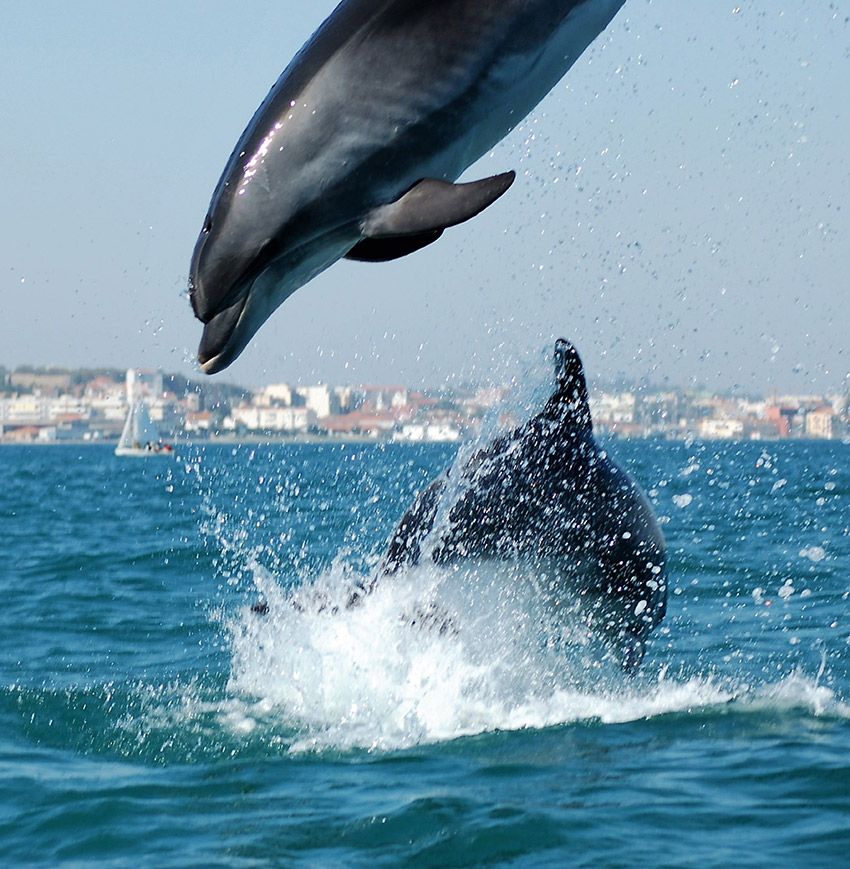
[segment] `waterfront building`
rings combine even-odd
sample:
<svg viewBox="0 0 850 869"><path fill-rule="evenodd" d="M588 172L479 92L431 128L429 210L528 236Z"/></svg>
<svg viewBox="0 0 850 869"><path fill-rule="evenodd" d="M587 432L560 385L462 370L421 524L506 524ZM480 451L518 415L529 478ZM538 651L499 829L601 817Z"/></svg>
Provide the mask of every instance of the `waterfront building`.
<svg viewBox="0 0 850 869"><path fill-rule="evenodd" d="M397 425L396 415L390 412L375 412L362 410L340 415L332 415L323 419L318 427L333 436L358 435L377 438L388 435Z"/></svg>
<svg viewBox="0 0 850 869"><path fill-rule="evenodd" d="M460 439L461 435L459 428L447 423L409 423L404 425L393 435L393 440L400 442L454 442Z"/></svg>
<svg viewBox="0 0 850 869"><path fill-rule="evenodd" d="M615 431L623 424L630 425L636 422L636 408L637 402L635 394L631 392L612 393L603 391L591 395L590 400L591 415L595 423L601 431Z"/></svg>
<svg viewBox="0 0 850 869"><path fill-rule="evenodd" d="M31 394L26 394L0 400L0 422L10 426L37 426L49 424L52 420L53 414L53 399L39 395Z"/></svg>
<svg viewBox="0 0 850 869"><path fill-rule="evenodd" d="M189 434L204 433L209 433L214 430L216 422L215 415L209 411L191 411L185 414L184 425L184 431Z"/></svg>
<svg viewBox="0 0 850 869"><path fill-rule="evenodd" d="M776 428L777 433L780 438L785 438L790 436L794 425L795 418L798 413L798 408L787 405L783 405L776 403L765 405L764 416L765 420L773 424Z"/></svg>
<svg viewBox="0 0 850 869"><path fill-rule="evenodd" d="M712 417L701 420L699 424L699 438L707 440L737 440L742 438L744 434L744 424L743 420L735 418L716 418Z"/></svg>
<svg viewBox="0 0 850 869"><path fill-rule="evenodd" d="M291 386L286 383L270 384L263 388L257 395L255 400L257 404L268 406L276 405L291 406L293 403L293 392Z"/></svg>
<svg viewBox="0 0 850 869"><path fill-rule="evenodd" d="M305 407L265 407L245 404L232 409L230 414L224 421L223 425L225 429L235 430L241 428L253 432L268 432L291 433L306 432L316 423L316 417L313 411Z"/></svg>
<svg viewBox="0 0 850 869"><path fill-rule="evenodd" d="M361 397L357 390L350 386L338 386L332 388L332 392L334 404L332 406L336 408L333 412L338 414L351 412L358 408Z"/></svg>
<svg viewBox="0 0 850 869"><path fill-rule="evenodd" d="M338 410L338 406L335 396L327 385L296 387L296 392L306 407L312 411L318 420L329 416Z"/></svg>
<svg viewBox="0 0 850 869"><path fill-rule="evenodd" d="M365 385L359 388L363 401L363 406L370 408L377 412L381 412L393 408L405 407L409 402L408 396L409 392L406 387L398 386Z"/></svg>
<svg viewBox="0 0 850 869"><path fill-rule="evenodd" d="M663 391L661 392L642 392L638 394L635 410L635 422L640 423L645 434L660 433L668 433L677 430L685 420L686 414L685 402L681 394L674 391Z"/></svg>
<svg viewBox="0 0 850 869"><path fill-rule="evenodd" d="M834 435L834 425L836 417L835 410L829 405L823 405L808 412L805 417L805 432L807 436L814 438L832 439Z"/></svg>

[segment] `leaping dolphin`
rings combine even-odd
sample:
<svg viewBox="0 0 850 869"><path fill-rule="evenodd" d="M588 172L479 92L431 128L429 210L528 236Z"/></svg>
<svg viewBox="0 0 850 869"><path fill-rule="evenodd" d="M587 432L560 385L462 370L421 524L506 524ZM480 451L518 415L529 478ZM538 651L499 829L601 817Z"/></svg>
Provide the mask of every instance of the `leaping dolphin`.
<svg viewBox="0 0 850 869"><path fill-rule="evenodd" d="M626 0L343 0L286 68L243 132L215 189L191 262L189 289L194 313L205 324L197 358L208 375L230 366L272 312L297 289L341 258L378 262L401 257L434 242L446 228L468 220L493 203L514 181L513 171L466 184L454 184L464 170L496 144L536 106L613 18Z"/></svg>
<svg viewBox="0 0 850 869"><path fill-rule="evenodd" d="M442 566L470 558L501 561L520 560L547 575L553 597L576 601L578 612L600 637L608 641L628 672L637 669L643 657L646 639L665 614L667 599L666 552L665 540L648 501L638 486L596 441L593 434L586 382L580 357L572 344L560 338L555 348L556 388L543 409L523 425L477 452L457 471L446 472L420 493L393 533L384 562L383 575L391 575L426 558ZM368 593L380 579L376 578L363 592Z"/></svg>

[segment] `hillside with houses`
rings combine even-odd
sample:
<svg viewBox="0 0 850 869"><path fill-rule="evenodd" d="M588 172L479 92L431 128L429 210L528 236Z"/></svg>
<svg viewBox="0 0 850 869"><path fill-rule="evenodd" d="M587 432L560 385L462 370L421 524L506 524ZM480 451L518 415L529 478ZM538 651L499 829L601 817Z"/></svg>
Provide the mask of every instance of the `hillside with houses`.
<svg viewBox="0 0 850 869"><path fill-rule="evenodd" d="M510 416L510 388L468 387L420 391L401 385L366 384L337 386L276 383L253 390L212 381L195 381L157 370L133 369L64 370L23 367L10 371L0 368L0 443L110 442L118 438L131 400L143 400L160 432L173 439L318 438L389 440L403 442L454 441L477 431L489 419L508 425L520 421ZM590 397L595 429L610 436L714 440L769 440L789 438L844 439L850 432L848 396L837 393L740 397L716 395L707 392L644 388L595 390Z"/></svg>

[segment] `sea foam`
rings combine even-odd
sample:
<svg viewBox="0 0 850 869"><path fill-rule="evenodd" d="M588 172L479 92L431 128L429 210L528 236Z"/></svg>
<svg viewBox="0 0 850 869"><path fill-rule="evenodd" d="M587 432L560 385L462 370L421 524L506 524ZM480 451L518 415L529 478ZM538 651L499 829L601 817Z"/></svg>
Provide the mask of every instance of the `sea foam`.
<svg viewBox="0 0 850 869"><path fill-rule="evenodd" d="M294 735L288 749L293 752L333 749L395 750L489 732L549 727L580 722L617 724L668 714L716 710L805 709L813 715L850 716L850 709L816 678L795 671L774 683L760 685L702 674L670 676L666 665L650 666L638 678L628 678L573 613L553 609L550 600L540 594L538 576L504 565L470 563L458 571L419 566L399 578L386 578L358 607L346 608L352 577L339 563L310 586L294 592L285 590L261 567L255 567L256 584L270 607L265 617L245 608L228 623L232 655L228 705L221 710L221 725L241 733L266 725L284 726ZM443 618L420 626L416 613L437 612Z"/></svg>

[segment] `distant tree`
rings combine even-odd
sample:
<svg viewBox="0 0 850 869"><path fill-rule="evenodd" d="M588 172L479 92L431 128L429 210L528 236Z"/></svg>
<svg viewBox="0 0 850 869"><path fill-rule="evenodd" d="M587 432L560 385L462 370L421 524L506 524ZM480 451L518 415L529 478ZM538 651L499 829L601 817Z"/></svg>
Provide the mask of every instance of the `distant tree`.
<svg viewBox="0 0 850 869"><path fill-rule="evenodd" d="M70 373L68 369L59 367L47 366L41 366L21 365L14 368L14 373L54 376L59 375L66 375Z"/></svg>
<svg viewBox="0 0 850 869"><path fill-rule="evenodd" d="M104 377L118 383L124 382L125 376L125 371L121 369L111 368L85 368L83 369L76 369L70 372L72 385L83 385L99 377Z"/></svg>

